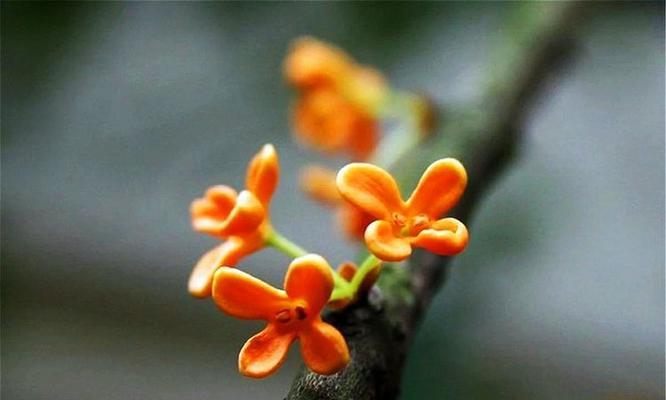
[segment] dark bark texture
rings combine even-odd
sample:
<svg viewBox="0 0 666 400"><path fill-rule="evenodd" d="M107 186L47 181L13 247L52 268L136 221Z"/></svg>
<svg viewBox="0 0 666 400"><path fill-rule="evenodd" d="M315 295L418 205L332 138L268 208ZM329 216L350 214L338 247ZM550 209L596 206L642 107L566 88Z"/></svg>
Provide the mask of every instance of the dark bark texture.
<svg viewBox="0 0 666 400"><path fill-rule="evenodd" d="M554 72L572 53L576 31L580 21L580 6L573 3L540 3L520 4L515 17L506 25L504 41L498 44L503 51L490 70L491 75L478 103L440 111L439 135L431 138L418 149L397 163L394 173L403 186L411 188L428 165L439 157L455 157L462 161L468 171L469 187L453 215L466 222L481 195L511 158L514 153L527 112ZM303 367L296 377L286 398L290 400L322 399L327 400L352 400L394 399L399 396L401 376L410 345L433 296L442 285L450 259L418 251L410 260L408 266L385 267L377 286L368 298L342 311L328 314L325 318L343 333L350 348L352 361L343 371L331 376L320 376Z"/></svg>

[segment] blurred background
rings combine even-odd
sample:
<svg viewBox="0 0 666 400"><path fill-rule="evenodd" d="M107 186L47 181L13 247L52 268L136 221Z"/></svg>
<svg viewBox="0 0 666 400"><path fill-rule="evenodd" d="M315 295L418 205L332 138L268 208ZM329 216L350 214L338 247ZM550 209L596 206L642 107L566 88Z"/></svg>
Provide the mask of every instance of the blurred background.
<svg viewBox="0 0 666 400"><path fill-rule="evenodd" d="M331 215L302 196L297 189L297 168L319 158L292 143L288 120L290 93L281 78L281 62L290 40L307 33L340 45L362 62L381 68L397 88L426 90L442 104L463 104L477 97L511 3L68 3L2 3L2 398L7 400L112 399L275 399L284 397L300 362L296 348L277 375L258 381L241 377L236 370L237 353L246 338L261 328L262 323L235 321L218 312L212 302L192 299L185 288L192 264L216 241L190 231L188 203L209 185L226 182L240 188L247 160L267 141L275 144L281 156L283 178L273 205L275 225L307 248L328 255L333 264L349 257L353 248L330 226ZM457 258L418 335L405 372L402 399L661 399L664 393L664 4L660 3L595 3L585 26L575 61L555 79L531 115L519 156L488 194L469 225L473 237L467 252ZM242 263L247 271L278 285L289 260L268 249Z"/></svg>

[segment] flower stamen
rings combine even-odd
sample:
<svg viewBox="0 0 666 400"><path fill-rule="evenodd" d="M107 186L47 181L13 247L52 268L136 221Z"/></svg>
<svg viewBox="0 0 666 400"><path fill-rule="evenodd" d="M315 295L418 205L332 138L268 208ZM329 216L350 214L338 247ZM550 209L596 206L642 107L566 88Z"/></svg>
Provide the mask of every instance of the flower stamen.
<svg viewBox="0 0 666 400"><path fill-rule="evenodd" d="M289 309L283 309L285 310L281 310L275 314L275 320L278 322L282 323L286 323L290 322L292 318L291 313Z"/></svg>
<svg viewBox="0 0 666 400"><path fill-rule="evenodd" d="M415 215L411 220L411 226L409 230L409 236L415 236L423 230L430 226L430 219L427 215L423 214Z"/></svg>

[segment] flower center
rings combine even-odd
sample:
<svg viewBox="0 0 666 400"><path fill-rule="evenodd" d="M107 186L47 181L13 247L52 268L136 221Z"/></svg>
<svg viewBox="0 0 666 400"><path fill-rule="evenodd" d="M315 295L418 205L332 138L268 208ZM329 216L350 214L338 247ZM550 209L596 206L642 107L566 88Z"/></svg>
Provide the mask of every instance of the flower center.
<svg viewBox="0 0 666 400"><path fill-rule="evenodd" d="M298 306L294 309L296 317L298 320L302 320L306 319L307 315L307 314L304 308L300 306Z"/></svg>
<svg viewBox="0 0 666 400"><path fill-rule="evenodd" d="M403 237L416 236L422 231L430 226L431 222L430 218L424 214L419 214L415 216L408 218L404 216L397 213L394 213L392 217L394 225L399 233L399 235Z"/></svg>
<svg viewBox="0 0 666 400"><path fill-rule="evenodd" d="M411 218L409 231L410 235L415 236L419 234L423 230L430 226L430 219L427 215L423 214L419 214Z"/></svg>
<svg viewBox="0 0 666 400"><path fill-rule="evenodd" d="M294 320L302 321L307 318L307 313L304 307L300 306L297 306L293 308L282 309L275 314L275 320L283 324L286 324Z"/></svg>
<svg viewBox="0 0 666 400"><path fill-rule="evenodd" d="M392 216L393 220L393 224L397 227L401 229L405 227L407 221L405 216L401 214L397 213L393 213Z"/></svg>

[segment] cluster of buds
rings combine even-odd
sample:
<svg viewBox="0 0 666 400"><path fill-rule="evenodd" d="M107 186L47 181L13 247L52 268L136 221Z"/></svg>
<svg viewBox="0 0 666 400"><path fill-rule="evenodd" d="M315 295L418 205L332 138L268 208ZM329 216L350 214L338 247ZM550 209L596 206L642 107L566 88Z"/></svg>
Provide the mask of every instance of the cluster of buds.
<svg viewBox="0 0 666 400"><path fill-rule="evenodd" d="M336 373L348 364L351 356L344 337L335 327L323 321L321 315L324 308L338 309L346 307L364 296L379 277L383 262L398 262L407 259L415 246L440 255L454 255L464 251L468 241L468 233L464 224L454 218L442 218L459 200L465 190L467 175L461 163L451 158L437 160L428 167L407 200L403 200L397 183L390 173L373 163L371 156L379 144L382 107L393 93L379 71L357 64L341 50L311 38L295 41L285 62L286 80L298 89L298 99L293 111L295 130L303 142L325 152L346 151L354 161L336 172L318 167L308 167L302 177L302 187L314 198L334 207L350 238L364 244L370 254L359 266L346 262L333 269L324 257L304 250L280 234L270 222L269 203L279 183L279 161L275 148L268 143L252 158L247 168L246 189L239 192L228 186L220 185L211 187L191 205L192 226L195 230L219 238L222 242L204 255L196 264L189 280L189 291L194 297L204 298L211 297L222 311L233 317L266 321L266 327L247 341L240 351L238 363L240 372L249 377L265 377L276 371L284 361L290 345L298 338L304 363L315 373L327 375ZM240 262L247 256L269 246L294 258L286 270L283 289L278 289L238 269Z"/></svg>

